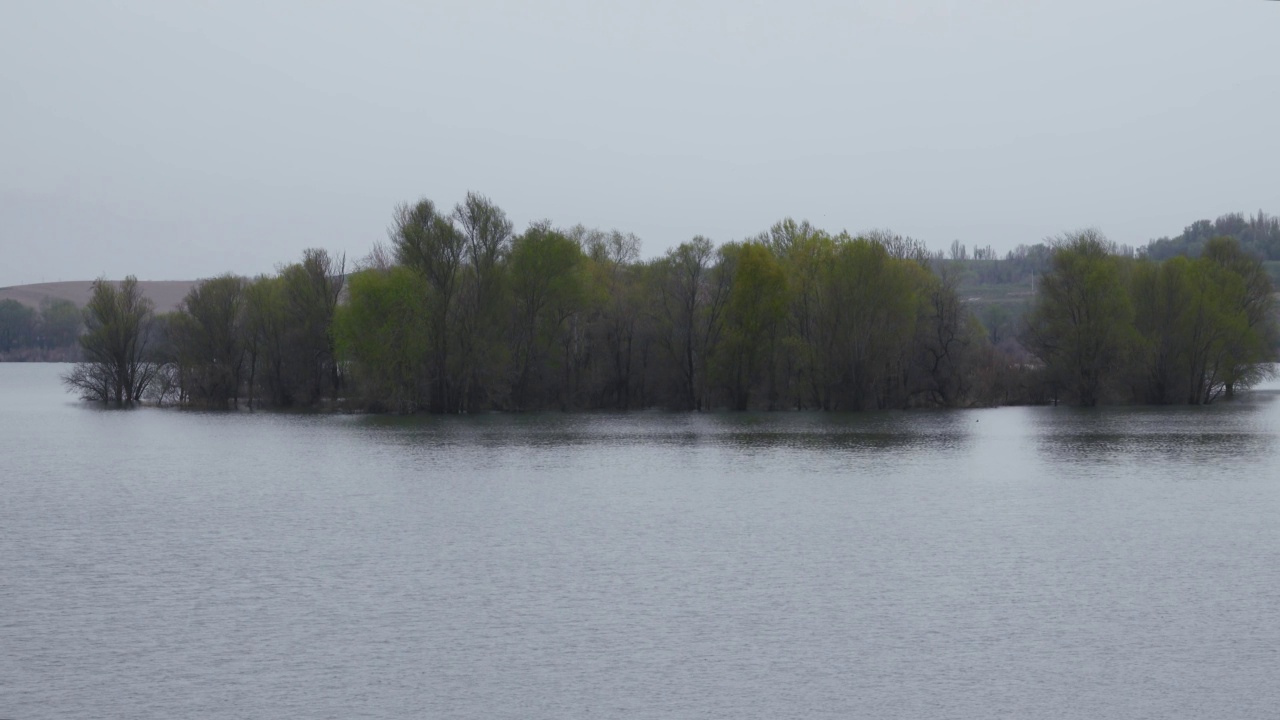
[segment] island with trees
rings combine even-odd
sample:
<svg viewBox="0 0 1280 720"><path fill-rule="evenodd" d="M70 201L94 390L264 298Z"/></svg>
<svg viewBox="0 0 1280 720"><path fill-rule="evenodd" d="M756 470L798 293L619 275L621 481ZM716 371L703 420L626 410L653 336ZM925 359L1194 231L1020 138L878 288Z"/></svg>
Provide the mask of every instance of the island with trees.
<svg viewBox="0 0 1280 720"><path fill-rule="evenodd" d="M1232 396L1270 374L1280 336L1268 258L1280 235L1276 219L1264 217L1188 227L1187 238L1157 240L1141 251L1118 246L1094 230L1075 232L998 257L988 248L952 247L950 258L895 233L834 234L788 218L752 239L718 245L698 236L654 259L641 260L639 238L626 233L537 222L518 234L500 207L474 192L450 210L424 200L396 209L388 239L349 270L344 259L315 248L274 274L251 279L227 274L195 283L176 311L157 314L132 277L119 284L98 280L83 314L82 359L63 379L85 399L122 406L143 402L209 408L323 408L396 413L469 413L493 411L674 409L843 410L1036 404L1206 404ZM984 296L982 289L1026 281L1031 291Z"/></svg>

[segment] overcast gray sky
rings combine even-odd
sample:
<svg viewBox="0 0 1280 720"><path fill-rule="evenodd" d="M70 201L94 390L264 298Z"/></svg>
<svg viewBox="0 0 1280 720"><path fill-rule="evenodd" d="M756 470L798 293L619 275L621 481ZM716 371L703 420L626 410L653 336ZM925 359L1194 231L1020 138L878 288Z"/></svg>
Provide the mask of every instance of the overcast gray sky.
<svg viewBox="0 0 1280 720"><path fill-rule="evenodd" d="M854 0L605 2L601 0L373 2L76 2L8 0L0 6L0 285L135 274L143 279L190 279L225 272L264 273L315 245L358 257L384 236L394 205L424 196L450 207L471 188L491 196L520 227L540 218L636 232L648 257L699 233L721 242L755 234L786 215L832 230L890 228L943 249L953 240L1005 250L1080 226L1097 226L1116 241L1137 244L1228 211L1280 210L1280 3L1261 0Z"/></svg>

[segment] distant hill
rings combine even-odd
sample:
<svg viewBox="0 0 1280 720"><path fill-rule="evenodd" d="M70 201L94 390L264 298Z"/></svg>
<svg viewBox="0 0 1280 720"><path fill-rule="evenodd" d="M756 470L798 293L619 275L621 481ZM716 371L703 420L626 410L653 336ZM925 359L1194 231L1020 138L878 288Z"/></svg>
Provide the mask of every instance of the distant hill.
<svg viewBox="0 0 1280 720"><path fill-rule="evenodd" d="M83 307L90 298L92 281L69 281L12 286L0 288L0 300L12 299L29 306L38 308L42 300L49 298L70 300L78 307ZM155 302L156 312L169 312L176 308L196 281L139 281L139 286L144 296Z"/></svg>

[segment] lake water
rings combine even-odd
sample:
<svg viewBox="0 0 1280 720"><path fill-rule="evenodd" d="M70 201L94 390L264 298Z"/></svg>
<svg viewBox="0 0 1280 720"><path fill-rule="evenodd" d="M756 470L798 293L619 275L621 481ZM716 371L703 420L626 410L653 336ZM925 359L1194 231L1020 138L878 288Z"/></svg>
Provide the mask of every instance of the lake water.
<svg viewBox="0 0 1280 720"><path fill-rule="evenodd" d="M99 410L75 402L57 383L64 366L0 364L0 718L41 718L1274 718L1280 705L1280 403L1276 385L1239 402L1204 408L1079 410L1059 407L869 414L599 414L422 418Z"/></svg>

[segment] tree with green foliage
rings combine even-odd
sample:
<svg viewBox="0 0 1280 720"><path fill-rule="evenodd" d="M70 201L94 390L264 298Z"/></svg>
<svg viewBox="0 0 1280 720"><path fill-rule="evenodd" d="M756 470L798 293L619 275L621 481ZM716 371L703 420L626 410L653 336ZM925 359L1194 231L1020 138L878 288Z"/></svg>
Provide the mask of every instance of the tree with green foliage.
<svg viewBox="0 0 1280 720"><path fill-rule="evenodd" d="M777 256L786 257L797 243L824 233L812 227L807 220L798 222L791 217L787 217L771 226L770 229L756 236L751 240L769 248Z"/></svg>
<svg viewBox="0 0 1280 720"><path fill-rule="evenodd" d="M1273 283L1261 260L1245 251L1242 243L1231 237L1218 237L1207 241L1201 256L1221 269L1238 277L1242 285L1239 289L1239 294L1230 300L1232 312L1242 316L1243 326L1229 341L1229 356L1223 378L1224 392L1227 397L1233 396L1237 388L1249 387L1270 375L1276 347L1280 342L1280 332L1277 328L1276 304ZM1257 225L1263 225L1260 212Z"/></svg>
<svg viewBox="0 0 1280 720"><path fill-rule="evenodd" d="M247 362L246 321L246 289L248 284L244 278L228 274L199 282L190 289L177 311L168 321L167 334L180 370L184 398L209 408L234 409L238 406L243 376Z"/></svg>
<svg viewBox="0 0 1280 720"><path fill-rule="evenodd" d="M949 266L944 266L939 274L919 274L921 298L915 343L917 360L915 370L918 376L913 392L922 395L930 404L946 407L965 405L974 401L981 351L987 344L987 331L965 306L957 292L957 279Z"/></svg>
<svg viewBox="0 0 1280 720"><path fill-rule="evenodd" d="M282 304L281 395L277 400L280 405L317 406L327 397L336 402L341 380L332 327L345 280L345 257L335 259L322 249L309 249L304 252L302 261L285 267L280 274L280 300Z"/></svg>
<svg viewBox="0 0 1280 720"><path fill-rule="evenodd" d="M836 239L830 263L825 266L821 276L826 298L821 321L827 338L820 356L839 408L857 410L905 405L906 388L903 379L918 316L918 276L925 271L915 263L891 257L883 245L866 239L844 236Z"/></svg>
<svg viewBox="0 0 1280 720"><path fill-rule="evenodd" d="M1244 315L1237 307L1244 288L1241 279L1204 258L1192 260L1184 257L1176 257L1161 263L1140 262L1133 270L1132 288L1138 337L1135 400L1154 404L1182 403L1207 405L1225 390L1227 376L1234 364L1233 343L1248 328Z"/></svg>
<svg viewBox="0 0 1280 720"><path fill-rule="evenodd" d="M508 290L505 264L512 245L513 227L503 211L487 197L470 191L464 201L456 206L452 217L464 241L458 291L458 361L461 386L457 390L458 410L465 411L488 404L506 393L502 390L503 366L505 362L507 318L503 312Z"/></svg>
<svg viewBox="0 0 1280 720"><path fill-rule="evenodd" d="M567 235L581 246L589 258L593 285L598 302L592 330L597 345L603 348L602 353L597 406L629 410L638 378L637 367L642 342L642 315L643 295L638 266L641 242L637 236L615 230L607 232L588 229L580 225L568 231Z"/></svg>
<svg viewBox="0 0 1280 720"><path fill-rule="evenodd" d="M1185 332L1188 320L1192 318L1193 294L1189 277L1193 270L1192 262L1184 257L1177 257L1161 263L1143 260L1136 263L1131 272L1131 293L1138 341L1135 347L1132 384L1135 397L1148 404L1167 404L1184 402L1189 392Z"/></svg>
<svg viewBox="0 0 1280 720"><path fill-rule="evenodd" d="M1154 261L1088 230L1016 250L998 260L989 246L955 244L950 261L913 239L884 230L832 234L788 217L749 240L716 246L700 235L652 260L640 259L640 239L627 233L535 223L517 237L501 208L473 191L445 214L427 200L397 208L388 246L378 245L349 280L343 259L309 249L299 261L253 281L226 275L194 286L179 311L150 321L133 379L116 361L117 335L140 306L127 287L97 287L84 346L95 354L67 382L87 397L126 404L137 400L138 374L162 378L149 399L212 406L314 407L325 403L378 411L455 413L491 410L672 408L688 410L774 408L853 410L1063 400L1090 406L1106 402L1209 403L1249 386L1268 374L1278 342L1275 300L1266 267L1241 238L1266 235L1267 221L1226 218L1207 227L1227 236L1205 238L1196 257ZM31 339L31 311L0 303L0 350ZM64 307L49 305L34 323L41 338ZM1007 295L967 291L975 283L1016 284Z"/></svg>
<svg viewBox="0 0 1280 720"><path fill-rule="evenodd" d="M410 413L424 406L429 394L426 363L430 350L428 306L428 289L424 277L406 267L398 266L386 270L367 269L350 276L348 301L339 308L334 327L339 356L351 365L356 387L368 406L375 411Z"/></svg>
<svg viewBox="0 0 1280 720"><path fill-rule="evenodd" d="M283 296L283 283L279 277L262 275L247 283L244 292L244 307L243 340L245 347L248 372L247 393L249 408L254 410L258 399L264 397L274 404L283 405L285 396L284 357L285 318Z"/></svg>
<svg viewBox="0 0 1280 720"><path fill-rule="evenodd" d="M551 228L550 223L535 223L514 240L510 257L511 285L514 313L511 356L513 360L512 401L516 409L526 409L534 399L534 382L549 389L557 384L561 387L548 393L563 402L565 387L562 373L567 370L570 359L566 352L554 359L553 354L565 325L584 304L587 289L584 256L578 244L564 234Z"/></svg>
<svg viewBox="0 0 1280 720"><path fill-rule="evenodd" d="M432 391L429 404L431 411L437 413L456 412L461 406L457 390L461 373L451 353L458 324L458 296L461 272L467 251L467 236L458 230L450 216L439 214L431 200L422 199L413 206L403 205L397 208L391 236L397 260L420 274L427 281L431 347L429 367Z"/></svg>
<svg viewBox="0 0 1280 720"><path fill-rule="evenodd" d="M776 356L782 325L789 304L786 275L775 255L763 243L749 242L741 245L726 245L724 255L732 255L733 277L724 312L723 336L717 349L716 372L729 395L730 405L734 410L743 411L749 408L753 389L761 383L766 367ZM769 387L769 407L776 405L776 389Z"/></svg>
<svg viewBox="0 0 1280 720"><path fill-rule="evenodd" d="M721 326L721 318L732 277L732 269L725 267L726 255L717 252L709 239L699 236L669 251L656 267L659 274L657 305L663 325L660 337L669 357L678 369L678 379L683 409L700 410L709 409L705 382L709 361L713 355Z"/></svg>
<svg viewBox="0 0 1280 720"><path fill-rule="evenodd" d="M1039 281L1039 293L1023 334L1023 344L1044 362L1050 377L1073 401L1085 406L1094 406L1106 400L1116 381L1132 342L1133 308L1127 292L1120 260L1113 253L1114 245L1095 229L1064 235L1055 244L1051 269Z"/></svg>
<svg viewBox="0 0 1280 720"><path fill-rule="evenodd" d="M87 400L114 404L120 407L130 406L141 399L155 372L155 366L148 354L155 305L142 295L135 277L129 276L117 286L103 279L93 282L91 299L84 309L85 334L79 338L84 359L63 377L63 383Z"/></svg>
<svg viewBox="0 0 1280 720"><path fill-rule="evenodd" d="M796 408L807 407L828 408L831 404L829 377L822 358L832 339L820 320L826 312L828 298L823 281L824 268L828 266L835 251L835 243L827 233L813 230L793 238L785 247L774 248L786 275L790 298L790 303L779 362L782 395L792 399Z"/></svg>

